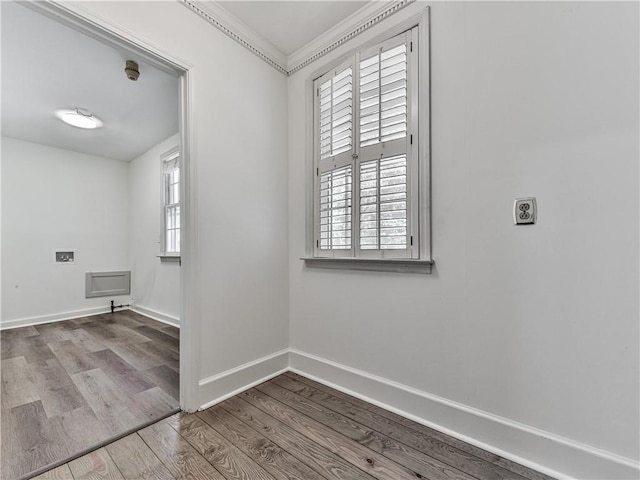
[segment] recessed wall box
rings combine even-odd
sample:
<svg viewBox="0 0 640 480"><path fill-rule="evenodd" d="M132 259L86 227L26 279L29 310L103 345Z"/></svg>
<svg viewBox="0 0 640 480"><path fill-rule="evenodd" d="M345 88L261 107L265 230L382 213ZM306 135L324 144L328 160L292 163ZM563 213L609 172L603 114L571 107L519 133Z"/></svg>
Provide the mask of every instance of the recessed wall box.
<svg viewBox="0 0 640 480"><path fill-rule="evenodd" d="M56 250L54 253L54 262L58 264L68 264L75 263L75 251L70 249L65 249L63 250Z"/></svg>

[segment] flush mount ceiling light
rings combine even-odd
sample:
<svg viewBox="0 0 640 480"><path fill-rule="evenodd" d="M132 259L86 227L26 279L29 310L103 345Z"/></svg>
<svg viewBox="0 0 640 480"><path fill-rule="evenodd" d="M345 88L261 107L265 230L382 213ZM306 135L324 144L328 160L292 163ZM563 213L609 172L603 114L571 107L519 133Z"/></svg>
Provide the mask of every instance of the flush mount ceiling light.
<svg viewBox="0 0 640 480"><path fill-rule="evenodd" d="M72 110L59 110L55 112L57 117L65 123L78 128L89 129L95 129L101 127L104 123L90 112L84 109L78 107Z"/></svg>

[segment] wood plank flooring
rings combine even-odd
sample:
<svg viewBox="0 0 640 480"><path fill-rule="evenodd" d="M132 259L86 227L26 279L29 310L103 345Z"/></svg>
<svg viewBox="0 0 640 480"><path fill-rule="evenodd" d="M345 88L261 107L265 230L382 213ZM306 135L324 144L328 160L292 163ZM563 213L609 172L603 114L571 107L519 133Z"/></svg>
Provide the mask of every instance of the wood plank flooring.
<svg viewBox="0 0 640 480"><path fill-rule="evenodd" d="M286 373L197 414L176 414L41 476L37 480L139 479L242 480L397 480L404 479L455 480L553 480L544 475L367 403L292 373Z"/></svg>
<svg viewBox="0 0 640 480"><path fill-rule="evenodd" d="M9 330L0 332L1 408L0 438L1 442L0 479L7 480L26 478L44 467L61 462L176 412L179 408L179 330L130 311L120 312ZM102 476L102 467L107 472L117 471L113 463L105 463L104 451L100 450L77 461L48 472L44 478L123 478ZM144 450L147 445L138 438L139 442L126 446Z"/></svg>

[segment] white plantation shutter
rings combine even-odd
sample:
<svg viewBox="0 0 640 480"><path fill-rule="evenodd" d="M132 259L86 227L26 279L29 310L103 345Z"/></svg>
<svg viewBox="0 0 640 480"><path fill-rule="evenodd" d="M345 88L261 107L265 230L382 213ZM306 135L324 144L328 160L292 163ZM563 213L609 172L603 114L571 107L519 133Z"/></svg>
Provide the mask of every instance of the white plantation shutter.
<svg viewBox="0 0 640 480"><path fill-rule="evenodd" d="M411 196L412 190L410 164L412 157L410 152L411 102L410 75L411 33L407 32L361 52L359 56L359 67L358 92L359 106L357 118L359 158L358 213L357 224L360 256L378 258L411 257Z"/></svg>
<svg viewBox="0 0 640 480"><path fill-rule="evenodd" d="M407 133L407 42L403 43L385 50L382 46L375 54L360 61L360 146L363 147L406 137Z"/></svg>
<svg viewBox="0 0 640 480"><path fill-rule="evenodd" d="M407 162L406 155L374 160L360 163L360 248L364 250L378 249L383 250L399 250L407 248Z"/></svg>
<svg viewBox="0 0 640 480"><path fill-rule="evenodd" d="M320 119L320 159L325 160L352 150L353 138L353 70L350 66L320 83L319 91Z"/></svg>
<svg viewBox="0 0 640 480"><path fill-rule="evenodd" d="M413 29L358 53L349 60L315 81L315 199L315 256L347 256L367 258L419 258L419 251L414 238L418 231L418 150L412 139L418 137L417 40L417 29Z"/></svg>
<svg viewBox="0 0 640 480"><path fill-rule="evenodd" d="M351 208L352 192L352 166L347 166L324 173L320 177L320 239L319 248L323 250L338 249L351 249L352 227L352 212Z"/></svg>
<svg viewBox="0 0 640 480"><path fill-rule="evenodd" d="M353 62L350 60L315 81L316 97L316 133L317 139L316 166L316 196L318 208L316 215L316 249L322 256L340 256L351 255L353 247L352 196L353 187L354 109Z"/></svg>

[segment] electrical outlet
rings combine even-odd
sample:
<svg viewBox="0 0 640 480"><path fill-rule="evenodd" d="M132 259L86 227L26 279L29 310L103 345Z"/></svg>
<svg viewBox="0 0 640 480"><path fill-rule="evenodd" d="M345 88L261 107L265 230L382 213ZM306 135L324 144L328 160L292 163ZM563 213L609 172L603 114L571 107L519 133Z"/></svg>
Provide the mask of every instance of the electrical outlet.
<svg viewBox="0 0 640 480"><path fill-rule="evenodd" d="M535 224L537 214L536 201L535 197L530 197L526 198L522 198L514 200L514 222L516 225L529 224Z"/></svg>

